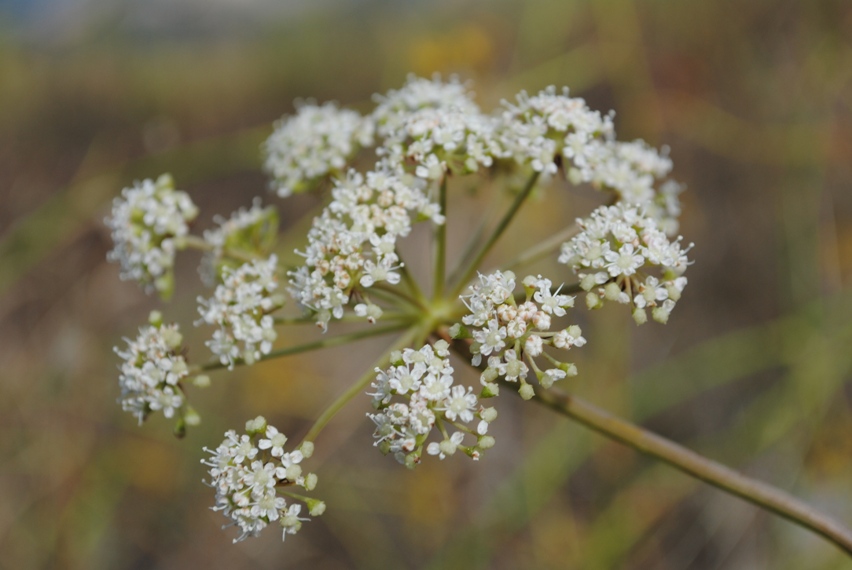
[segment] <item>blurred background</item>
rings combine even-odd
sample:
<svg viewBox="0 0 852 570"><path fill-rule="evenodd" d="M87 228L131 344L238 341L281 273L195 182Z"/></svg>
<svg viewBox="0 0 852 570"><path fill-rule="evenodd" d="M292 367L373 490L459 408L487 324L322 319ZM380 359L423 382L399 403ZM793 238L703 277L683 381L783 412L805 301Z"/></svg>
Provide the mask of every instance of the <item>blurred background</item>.
<svg viewBox="0 0 852 570"><path fill-rule="evenodd" d="M212 388L192 396L204 422L179 441L159 415L140 427L116 405L118 360L111 348L132 337L154 307L183 324L194 358L205 360L204 331L192 331L200 285L190 253L179 259L178 292L166 307L119 279L117 266L104 262L112 243L102 221L114 196L134 180L170 171L201 208L200 230L258 195L281 206L284 230L304 236L303 215L317 205L311 196L281 202L266 194L259 145L297 97L333 100L366 112L372 93L402 86L407 74L457 73L471 82L485 110L523 90L565 84L599 110L615 109L618 138L670 146L675 177L687 185L681 231L695 246L687 291L667 326L634 326L624 310L603 310L583 325L589 343L578 356L581 375L565 388L716 459L792 492L852 525L852 5L846 0L681 0L432 0L0 0L0 568L341 568L852 569L836 548L787 523L606 440L548 411L501 397L496 448L482 461L428 461L411 473L371 448L368 400L356 401L324 431L309 467L321 476L315 495L325 499L329 510L282 544L278 530L235 545L220 513L211 512L202 450L259 413L296 439L389 340L381 339L214 376ZM580 214L540 200L530 211L557 226Z"/></svg>

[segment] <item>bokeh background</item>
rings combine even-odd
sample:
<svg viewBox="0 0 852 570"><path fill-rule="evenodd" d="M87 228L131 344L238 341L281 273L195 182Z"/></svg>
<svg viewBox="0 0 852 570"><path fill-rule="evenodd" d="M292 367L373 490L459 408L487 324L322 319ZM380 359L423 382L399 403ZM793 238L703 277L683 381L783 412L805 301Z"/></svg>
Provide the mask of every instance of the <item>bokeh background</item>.
<svg viewBox="0 0 852 570"><path fill-rule="evenodd" d="M313 463L329 511L282 544L277 530L234 546L204 484L203 446L216 446L224 431L260 413L295 438L388 341L382 339L215 376L212 388L192 396L205 421L180 441L160 416L140 427L116 406L118 358L111 351L158 307L190 331L200 286L191 254L183 257L174 301L164 307L118 277L118 268L104 261L111 244L102 221L115 194L134 180L170 171L201 207L200 229L266 191L258 146L297 97L333 100L367 111L372 93L401 86L407 74L457 73L471 81L485 110L520 91L565 84L600 110L616 109L618 137L669 145L677 178L687 184L682 233L696 244L688 289L668 325L636 328L623 310L604 310L587 322L579 376L568 389L714 458L784 488L852 525L852 6L848 0L686 0L674 3L657 0L285 0L3 0L0 11L0 568L437 568L852 569L833 545L533 406L502 398L496 448L482 461L429 461L412 473L372 449L366 401L355 401L321 436ZM304 236L304 215L317 205L311 196L281 203L266 194L265 201L281 205L285 231ZM557 227L581 213L553 208L554 193L531 205L533 235L541 219ZM205 330L187 334L193 353L203 361Z"/></svg>

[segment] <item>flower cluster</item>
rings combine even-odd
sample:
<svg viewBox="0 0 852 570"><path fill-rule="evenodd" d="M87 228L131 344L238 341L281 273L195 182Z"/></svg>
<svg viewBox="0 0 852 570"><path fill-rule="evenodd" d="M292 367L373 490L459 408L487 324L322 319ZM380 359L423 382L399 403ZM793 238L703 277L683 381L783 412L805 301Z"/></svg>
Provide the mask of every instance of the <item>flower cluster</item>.
<svg viewBox="0 0 852 570"><path fill-rule="evenodd" d="M422 190L422 181L381 166L365 176L351 170L345 180L338 181L333 191L333 200L320 216L316 218L308 235L309 242L304 254L305 264L289 274L292 294L301 304L314 312L319 326L325 329L331 318L340 318L355 289L363 296L364 290L380 282L399 283L401 265L396 249L397 238L408 236L413 222L412 217L431 220L438 225L444 222L439 206L428 199ZM371 303L359 303L362 307L360 312L374 320L379 314Z"/></svg>
<svg viewBox="0 0 852 570"><path fill-rule="evenodd" d="M426 446L426 452L442 459L460 450L477 460L481 451L494 445L494 441L487 433L489 423L496 418L496 410L480 406L471 388L453 384L453 370L449 361L448 342L440 340L433 346L427 344L419 350L407 349L392 356L391 366L386 370L376 368L377 378L371 385L373 401L377 413L368 415L377 426L374 433L375 443L384 454L391 453L401 463L413 468L420 462L424 446L433 428L437 427L443 437L440 442L433 441ZM466 434L476 438L475 445L463 445ZM479 419L475 431L466 425L475 420ZM448 428L452 426L457 430L450 434Z"/></svg>
<svg viewBox="0 0 852 570"><path fill-rule="evenodd" d="M341 172L359 148L372 146L373 142L374 127L372 121L351 110L339 109L334 103L327 103L321 106L307 103L298 105L295 116L284 118L277 123L274 131L264 144L264 150L266 154L265 167L273 178L272 187L280 197L284 197L310 189L316 181L330 173Z"/></svg>
<svg viewBox="0 0 852 570"><path fill-rule="evenodd" d="M570 161L566 167L570 179L574 184L589 183L598 188L615 192L620 199L628 203L645 206L647 212L661 222L668 233L676 232L680 207L677 198L681 186L671 180L663 183L659 189L655 188L656 181L665 179L673 167L665 148L660 152L642 141L622 142L616 140L612 117L590 109L582 98L571 98L567 87L560 93L552 86L532 97L523 92L518 96L516 104L507 103L502 117L499 140L501 145L516 162L530 165L533 170L547 174L554 174L557 170L557 159Z"/></svg>
<svg viewBox="0 0 852 570"><path fill-rule="evenodd" d="M111 230L115 248L107 254L109 260L119 262L122 269L121 278L138 281L148 293L155 290L164 298L169 297L173 289L173 270L175 253L181 247L180 239L188 234L188 223L196 217L198 210L186 193L175 189L171 175L162 175L155 181L148 179L135 183L133 187L123 189L121 197L114 200L111 216L104 221Z"/></svg>
<svg viewBox="0 0 852 570"><path fill-rule="evenodd" d="M390 90L384 95L374 95L377 105L372 115L376 125L376 131L382 138L395 138L407 121L409 115L418 111L427 109L438 110L453 110L469 115L479 114L480 110L473 101L466 87L454 77L444 83L437 75L431 80L410 75L402 88L398 90Z"/></svg>
<svg viewBox="0 0 852 570"><path fill-rule="evenodd" d="M494 382L501 377L510 382L520 382L520 394L527 399L532 397L534 388L526 381L531 367L542 387L548 388L556 381L577 373L575 364L561 362L544 350L545 345L566 351L574 346L583 346L586 342L579 327L574 325L555 332L551 331L552 318L566 316L566 309L573 307L574 297L552 290L551 280L538 276L527 276L523 282L527 299L519 305L514 298L515 276L512 272L497 271L491 274L479 276L479 282L470 287L471 292L462 298L470 312L461 321L471 330L456 324L451 331L455 338L472 337L471 351L473 366L480 366L483 356L487 357L487 365L481 376L481 381L486 388L485 394L497 394L497 388ZM535 360L540 357L551 365L543 371Z"/></svg>
<svg viewBox="0 0 852 570"><path fill-rule="evenodd" d="M502 115L500 141L511 157L521 164L529 164L534 171L553 175L557 170L556 158L564 153L569 159L574 158L574 149L585 151L589 142L598 137L610 137L614 132L611 116L605 116L588 108L583 99L569 97L567 87L561 95L557 93L554 86L531 97L524 91L517 96L517 104L505 103L506 108Z"/></svg>
<svg viewBox="0 0 852 570"><path fill-rule="evenodd" d="M239 358L250 364L260 358L262 354L268 354L277 335L271 313L283 306L284 300L278 291L277 257L273 255L267 259L248 262L235 269L225 267L223 271L223 283L217 287L212 298L206 299L199 297L199 311L204 322L220 326L207 344L213 353L219 357L221 363L231 368Z"/></svg>
<svg viewBox="0 0 852 570"><path fill-rule="evenodd" d="M236 253L265 255L274 243L278 227L278 213L273 207L261 207L259 198L255 200L250 209L241 208L226 219L219 217L214 218L217 224L216 228L204 232L204 240L213 249L202 259L201 274L205 282L213 284L221 277L223 267L227 265L233 267L233 262L225 253Z"/></svg>
<svg viewBox="0 0 852 570"><path fill-rule="evenodd" d="M404 87L397 91L392 90L385 96L376 96L379 104L373 114L377 129L384 141L378 152L394 162L414 164L417 177L432 180L440 179L447 170L459 173L475 172L480 166L489 167L493 162L493 157L501 155L494 133L496 124L493 118L483 114L469 96L464 86L454 79L444 83L437 76L430 81L411 76Z"/></svg>
<svg viewBox="0 0 852 570"><path fill-rule="evenodd" d="M123 350L116 347L115 352L123 361L120 368L119 384L121 392L119 401L123 409L132 413L141 424L151 412L162 411L165 417L172 418L177 411L182 416L187 410L180 381L189 376L189 371L181 349L182 337L177 324L162 324L156 316L151 325L140 328L138 337L134 340L126 339L128 347Z"/></svg>
<svg viewBox="0 0 852 570"><path fill-rule="evenodd" d="M201 461L209 467L210 485L216 493L214 510L222 511L242 533L233 542L238 542L250 536L256 536L271 523L278 521L283 530L282 537L286 539L287 534L295 534L308 519L302 516L302 504L292 502L288 505L287 496L305 503L311 516L320 516L325 510L325 504L321 501L286 492L283 488L295 486L311 491L316 486L317 476L312 473L304 474L300 463L313 453L313 444L309 442L303 443L299 449L288 452L283 451L288 438L260 416L246 423L246 434L238 435L233 429L225 432L225 439L215 450L205 449L212 457Z"/></svg>
<svg viewBox="0 0 852 570"><path fill-rule="evenodd" d="M681 247L680 238L671 242L653 218L648 217L640 207L621 204L611 206L603 206L594 211L589 218L576 220L582 232L563 245L559 261L572 267L580 278L580 286L587 291L587 306L598 309L606 300L633 305L633 318L640 324L647 321L646 309L651 309L652 318L664 324L687 283L683 274L689 264L687 253L689 249ZM647 273L652 268L656 268L657 276Z"/></svg>

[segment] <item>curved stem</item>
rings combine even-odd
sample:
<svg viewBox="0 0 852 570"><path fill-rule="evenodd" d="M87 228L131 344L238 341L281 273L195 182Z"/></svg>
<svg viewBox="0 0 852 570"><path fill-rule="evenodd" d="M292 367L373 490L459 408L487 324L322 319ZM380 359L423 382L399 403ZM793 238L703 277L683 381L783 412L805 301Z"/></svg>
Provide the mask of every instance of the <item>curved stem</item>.
<svg viewBox="0 0 852 570"><path fill-rule="evenodd" d="M774 513L822 536L833 543L846 553L852 556L852 532L841 524L788 493L768 484L746 476L641 427L626 421L576 397L554 390L538 391L534 400L610 438L629 446L640 452L656 458L685 473Z"/></svg>
<svg viewBox="0 0 852 570"><path fill-rule="evenodd" d="M537 402L560 414L570 418L607 437L620 442L640 452L658 459L687 474L776 514L827 539L847 554L852 555L852 531L833 519L819 512L790 494L771 485L746 476L643 428L613 415L581 399L554 389L548 390L538 389L533 399ZM453 348L466 359L470 359L469 342L456 340L452 342ZM500 384L515 391L519 388L516 384L501 380ZM439 333L446 340L451 341L447 332L443 330Z"/></svg>
<svg viewBox="0 0 852 570"><path fill-rule="evenodd" d="M435 232L435 241L434 264L433 273L434 277L433 284L433 300L440 299L443 294L446 266L446 252L447 200L447 192L448 174L445 173L440 184L439 197L439 202L440 212L444 217L444 223L436 227Z"/></svg>
<svg viewBox="0 0 852 570"><path fill-rule="evenodd" d="M470 264L454 287L451 297L456 297L464 288L467 283L475 273L482 261L496 242L506 229L534 187L540 173L535 172L528 180L526 184L509 209L504 215L484 245Z"/></svg>
<svg viewBox="0 0 852 570"><path fill-rule="evenodd" d="M303 440L313 442L330 420L353 398L362 393L367 386L376 377L375 368L382 368L387 365L391 353L409 346L417 344L428 336L429 325L419 324L412 327L386 350L382 354L364 374L334 401L325 409L305 436Z"/></svg>
<svg viewBox="0 0 852 570"><path fill-rule="evenodd" d="M399 323L383 327L370 328L347 334L331 337L325 337L319 340L276 350L262 356L256 362L264 361L309 351L336 346L359 340L402 330L407 327L408 323ZM227 368L227 364L216 361L199 366L192 372L208 371ZM244 361L238 361L234 364L243 365Z"/></svg>

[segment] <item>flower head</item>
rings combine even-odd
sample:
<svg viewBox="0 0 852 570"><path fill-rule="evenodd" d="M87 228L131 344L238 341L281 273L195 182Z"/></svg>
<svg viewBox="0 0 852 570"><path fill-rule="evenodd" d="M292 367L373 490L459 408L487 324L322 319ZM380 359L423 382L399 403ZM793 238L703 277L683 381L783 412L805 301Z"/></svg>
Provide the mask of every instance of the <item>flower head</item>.
<svg viewBox="0 0 852 570"><path fill-rule="evenodd" d="M272 187L279 196L284 197L310 189L317 180L332 172L341 172L358 149L373 145L374 123L368 118L362 117L355 111L340 109L331 102L320 106L310 103L297 103L297 111L294 116L282 118L277 124L274 131L263 145L266 154L265 167L273 178Z"/></svg>
<svg viewBox="0 0 852 570"><path fill-rule="evenodd" d="M156 291L164 298L170 297L173 289L173 269L175 253L181 247L180 239L188 234L188 223L196 217L198 210L186 193L175 189L171 175L162 175L155 181L148 179L135 183L133 187L123 189L121 197L114 199L111 215L104 221L112 231L112 236L115 246L108 254L108 260L120 262L122 279L136 280L148 292Z"/></svg>
<svg viewBox="0 0 852 570"><path fill-rule="evenodd" d="M414 468L421 460L424 445L428 454L437 455L442 459L460 449L476 460L484 447L479 445L487 433L488 424L497 415L485 414L471 388L453 384L453 369L449 362L448 343L439 340L434 347L427 344L418 350L406 349L400 354L400 360L385 370L376 368L377 377L372 386L373 404L378 413L368 415L376 425L374 433L375 443L384 454L392 453L400 463ZM475 419L479 420L476 430L476 444L464 447L465 432L473 432L465 426ZM435 425L439 425L444 436L442 441L426 443ZM446 429L453 425L459 430L448 436ZM488 437L488 446L494 442Z"/></svg>
<svg viewBox="0 0 852 570"><path fill-rule="evenodd" d="M297 252L305 258L305 264L289 274L292 295L304 306L315 314L318 325L325 329L332 318L341 318L355 290L362 295L377 283L386 282L392 285L399 282L401 265L396 249L397 240L408 235L414 222L420 219L429 219L438 225L445 222L439 208L423 194L423 183L383 164L365 175L351 171L345 180L337 181L332 193L333 200L320 216L316 218L308 235L308 245L304 252ZM366 305L357 311L374 322L381 312L370 310Z"/></svg>
<svg viewBox="0 0 852 570"><path fill-rule="evenodd" d="M523 394L533 395L526 380L531 369L542 385L548 387L556 380L577 373L573 364L561 362L545 351L546 345L563 351L586 343L576 324L560 331L551 331L552 317L566 316L566 309L574 306L574 297L560 293L561 287L553 291L551 281L541 276L528 276L523 281L527 300L519 304L514 298L515 277L512 272L496 271L489 275L479 275L479 282L470 287L470 293L461 298L470 312L462 318L462 323L472 328L467 332L474 341L471 345L472 363L478 367L487 356L486 366L481 376L481 383L495 392L494 381L501 377L510 382L520 382ZM539 356L548 362L548 367L542 371L537 362Z"/></svg>
<svg viewBox="0 0 852 570"><path fill-rule="evenodd" d="M683 249L679 238L671 242L654 219L646 215L640 207L624 204L603 206L594 211L589 218L578 220L581 232L563 245L559 261L572 267L580 278L580 286L587 291L587 305L592 308L600 307L606 300L632 305L634 318L639 325L647 320L646 310L650 309L653 320L665 323L687 283L683 274L690 263L687 254L689 247Z"/></svg>
<svg viewBox="0 0 852 570"><path fill-rule="evenodd" d="M119 383L121 394L118 400L124 410L132 413L141 424L151 412L161 411L165 417L172 418L176 413L182 415L185 410L185 398L180 382L190 374L181 349L182 338L177 324L167 324L157 323L140 328L139 334L135 340L125 339L128 347L122 350L116 347L115 351L123 360L120 370Z"/></svg>
<svg viewBox="0 0 852 570"><path fill-rule="evenodd" d="M250 363L269 353L277 334L274 328L274 320L271 313L283 306L283 299L278 290L277 257L273 255L267 259L248 262L235 269L225 267L223 271L223 283L217 287L212 298L206 299L199 297L199 309L203 322L220 326L207 344L213 353L217 355L222 363L232 367L239 358Z"/></svg>
<svg viewBox="0 0 852 570"><path fill-rule="evenodd" d="M301 463L305 455L300 449L286 452L282 448L287 439L272 426L268 426L263 416L247 422L247 434L239 435L233 430L226 431L224 441L214 450L204 448L212 456L201 461L209 467L209 484L215 491L215 505L212 510L222 511L242 532L233 542L238 542L250 536L256 536L271 523L278 521L283 530L283 538L298 531L306 517L300 517L301 505L297 503L288 504L287 500L279 490L287 487L298 486L310 491L316 484L317 479L315 474L303 474ZM326 506L320 501L303 497L311 515L321 515ZM270 444L271 440L281 445Z"/></svg>

